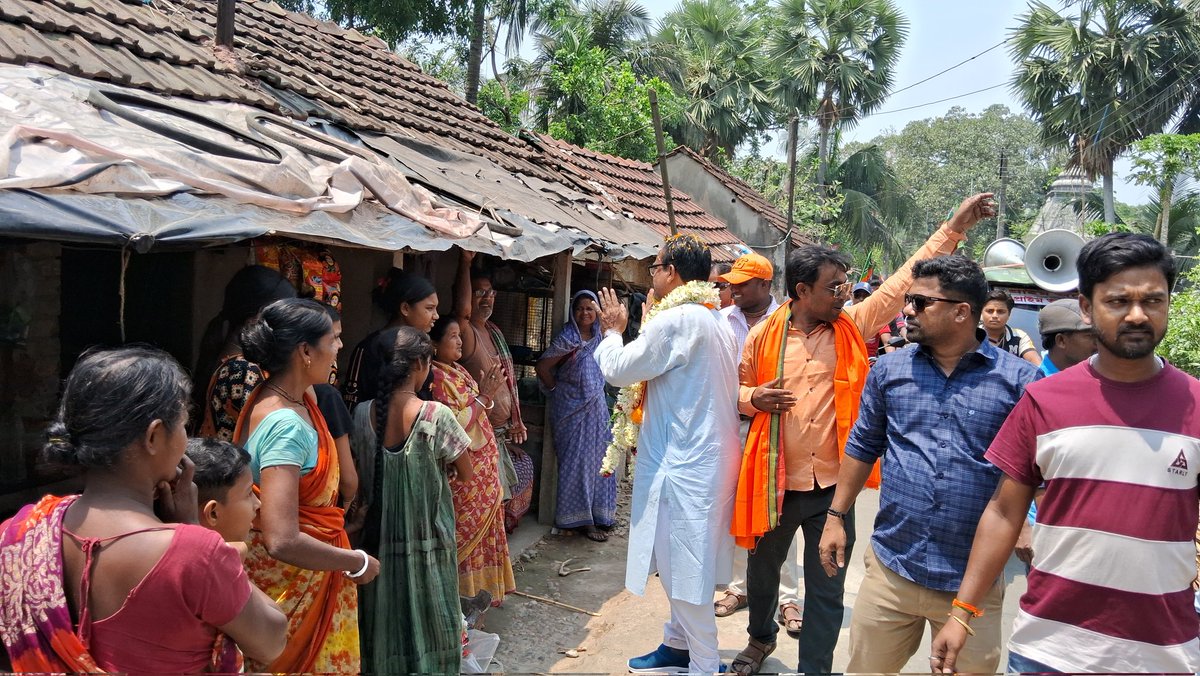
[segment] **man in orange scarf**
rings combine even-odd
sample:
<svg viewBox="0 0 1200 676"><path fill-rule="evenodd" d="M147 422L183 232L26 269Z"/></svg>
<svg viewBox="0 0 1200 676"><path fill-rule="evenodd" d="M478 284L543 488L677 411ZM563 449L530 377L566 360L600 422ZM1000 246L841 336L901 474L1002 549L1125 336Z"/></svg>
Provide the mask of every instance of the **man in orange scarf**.
<svg viewBox="0 0 1200 676"><path fill-rule="evenodd" d="M897 315L912 279L911 266L918 260L952 253L973 224L996 213L988 192L965 199L953 217L933 234L923 246L866 301L844 309L852 284L847 278L851 259L838 251L819 246L801 246L788 257L785 275L790 301L753 328L748 336L740 367L739 412L755 416L744 453L731 531L740 545L748 549L749 644L734 661L732 671L741 674L755 674L776 646L774 617L781 567L798 529L804 532L805 608L799 643L799 672L829 674L843 616L844 568L834 577L826 577L820 566L818 544L834 493L842 450L856 415L868 365L863 337ZM848 551L853 543L853 512L845 514Z"/></svg>

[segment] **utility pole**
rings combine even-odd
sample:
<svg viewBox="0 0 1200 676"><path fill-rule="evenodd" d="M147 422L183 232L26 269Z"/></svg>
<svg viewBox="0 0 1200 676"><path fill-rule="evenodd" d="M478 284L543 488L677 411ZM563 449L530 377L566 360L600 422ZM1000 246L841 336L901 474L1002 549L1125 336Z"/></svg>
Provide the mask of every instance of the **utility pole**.
<svg viewBox="0 0 1200 676"><path fill-rule="evenodd" d="M996 239L1007 237L1006 212L1006 191L1008 179L1007 162L1006 152L1002 147L999 157L999 171L1000 185L997 195L997 220Z"/></svg>
<svg viewBox="0 0 1200 676"><path fill-rule="evenodd" d="M656 91L649 87L649 95L658 156L658 162L661 175L670 231L672 236L677 235L677 228L673 206L671 185L669 181L663 132Z"/></svg>
<svg viewBox="0 0 1200 676"><path fill-rule="evenodd" d="M798 126L798 117L794 112L789 119L787 152L788 156L788 172L786 180L787 204L787 227L784 244L785 258L791 252L792 242L792 234L794 225L795 186Z"/></svg>

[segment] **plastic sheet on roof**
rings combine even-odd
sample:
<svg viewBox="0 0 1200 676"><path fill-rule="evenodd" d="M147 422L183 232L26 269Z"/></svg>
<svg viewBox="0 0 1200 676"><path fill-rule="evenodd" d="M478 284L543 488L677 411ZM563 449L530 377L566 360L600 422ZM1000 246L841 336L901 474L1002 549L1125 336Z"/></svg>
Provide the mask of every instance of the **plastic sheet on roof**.
<svg viewBox="0 0 1200 676"><path fill-rule="evenodd" d="M571 233L554 231L532 224L518 239L485 231L457 241L438 236L421 225L369 202L347 214L312 212L299 216L219 197L181 193L159 198L126 197L78 193L66 190L0 190L0 236L127 248L143 253L152 250L190 249L228 244L264 235L281 235L311 241L384 250L444 251L454 246L510 260L529 261L574 248Z"/></svg>
<svg viewBox="0 0 1200 676"><path fill-rule="evenodd" d="M138 237L137 244L229 241L274 232L382 249L446 250L453 245L517 260L530 260L561 251L601 251L608 259L654 256L653 232L639 224L590 213L585 205L570 204L569 191L539 191L485 159L434 147L424 148L433 159L406 150L404 164L367 146L349 147L361 139L343 128L324 148L313 150L328 129L311 129L307 137L270 139L260 132L262 111L242 104L163 100L168 105L191 116L215 120L225 131L150 109L137 111L142 120L126 119L124 110L100 109L86 102L97 83L35 67L0 66L0 123L8 122L8 131L0 143L0 189L9 218L0 223L0 233L126 245L122 237ZM57 228L40 213L14 218L15 208L37 203L19 189L37 189L48 211L63 218ZM182 195L203 196L202 219L184 217L175 211ZM124 208L115 200L74 200L71 194L145 199ZM462 199L464 206L407 181L405 173L435 189ZM262 222L234 225L233 215L258 218ZM103 85L118 103L125 100L119 88ZM467 190L472 176L483 192ZM157 100L139 91L130 99ZM274 132L290 134L282 119ZM631 235L651 241L630 242ZM446 180L447 170L459 181ZM85 211L103 207L108 213ZM238 204L258 209L235 209Z"/></svg>
<svg viewBox="0 0 1200 676"><path fill-rule="evenodd" d="M161 195L187 191L221 195L236 201L294 214L324 211L346 214L371 197L391 210L448 238L461 238L473 234L485 225L475 213L445 207L426 189L411 184L393 166L371 154L344 156L338 163L303 152L298 146L255 138L246 121L256 110L240 104L194 103L112 88L97 89L91 82L62 75L45 77L35 69L0 67L0 89L13 104L0 109L0 120L8 129L0 141L0 189L68 187L77 192L134 195Z"/></svg>

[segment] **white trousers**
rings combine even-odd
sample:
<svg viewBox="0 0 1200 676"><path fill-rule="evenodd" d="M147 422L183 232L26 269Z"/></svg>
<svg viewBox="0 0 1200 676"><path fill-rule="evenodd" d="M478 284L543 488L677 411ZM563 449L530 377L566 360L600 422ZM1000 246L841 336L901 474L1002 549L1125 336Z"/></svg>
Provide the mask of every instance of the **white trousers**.
<svg viewBox="0 0 1200 676"><path fill-rule="evenodd" d="M800 562L796 540L793 539L787 559L781 568L779 594L779 602L781 606L790 603L801 606L799 594L799 581L803 580L803 570ZM728 592L744 596L746 595L746 580L748 556L748 550L741 547L734 548L732 580L727 587Z"/></svg>
<svg viewBox="0 0 1200 676"><path fill-rule="evenodd" d="M662 584L667 593L670 607L670 619L664 626L664 644L672 648L689 651L690 658L689 669L691 673L716 674L720 668L720 658L718 650L718 631L711 604L696 605L670 598L672 563L670 553L670 526L666 509L659 509L654 548L654 560Z"/></svg>

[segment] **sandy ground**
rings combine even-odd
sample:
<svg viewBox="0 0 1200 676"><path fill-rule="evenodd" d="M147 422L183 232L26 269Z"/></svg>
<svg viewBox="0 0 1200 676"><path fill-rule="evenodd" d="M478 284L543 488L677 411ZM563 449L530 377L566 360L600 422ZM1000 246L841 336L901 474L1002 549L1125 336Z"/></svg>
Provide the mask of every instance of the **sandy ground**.
<svg viewBox="0 0 1200 676"><path fill-rule="evenodd" d="M645 597L634 596L624 589L628 505L626 497L621 506L621 523L606 543L595 543L574 534L548 535L525 550L516 566L517 589L600 614L593 617L514 595L506 599L502 607L487 612L483 629L501 636L501 643L491 670L495 673L625 673L628 658L651 651L661 642L662 624L669 614L667 600L660 584L651 579ZM844 669L848 659L848 626L862 576L861 548L856 548L848 575L842 635L835 655L834 670ZM727 665L746 644L746 611L717 620L722 659ZM797 642L780 631L778 649L766 662L762 673L794 672L798 657ZM857 517L859 543L867 543L878 504L878 492L865 491L859 501ZM1024 576L1015 574L1023 570L1014 558L1005 572L1010 582L1005 603L1005 627L1010 626L1019 596L1024 590ZM906 666L905 673L929 673L924 646ZM559 564L570 558L569 568L588 567L592 570L560 577ZM580 656L572 658L562 653L573 648ZM522 537L527 539L537 532L529 528ZM514 551L521 551L520 541L514 541ZM921 646L929 644L928 634Z"/></svg>

